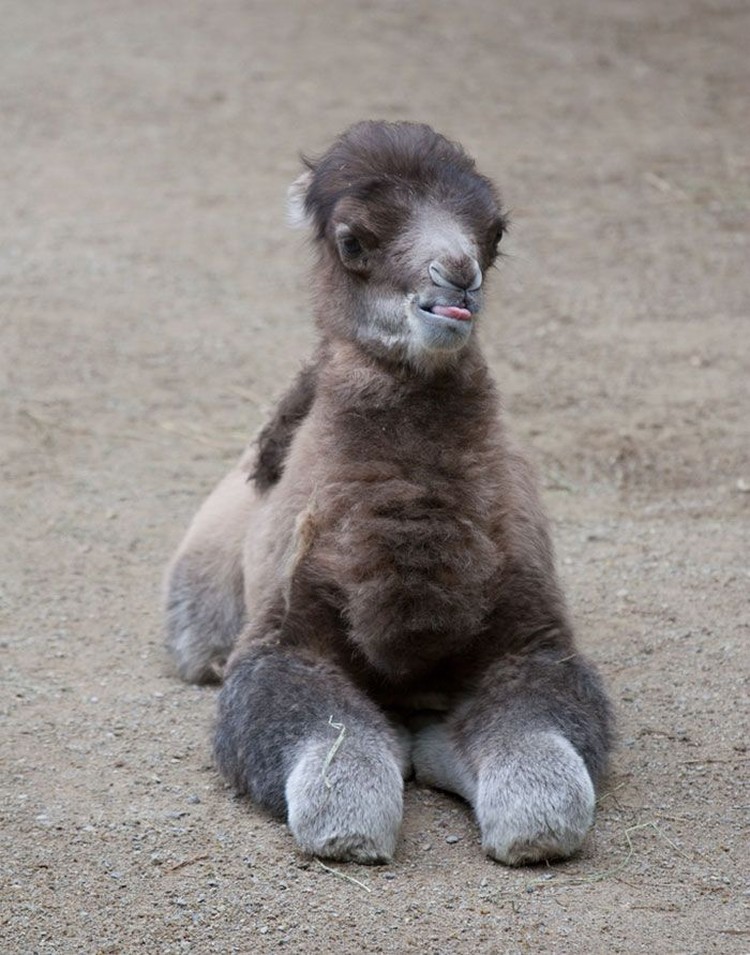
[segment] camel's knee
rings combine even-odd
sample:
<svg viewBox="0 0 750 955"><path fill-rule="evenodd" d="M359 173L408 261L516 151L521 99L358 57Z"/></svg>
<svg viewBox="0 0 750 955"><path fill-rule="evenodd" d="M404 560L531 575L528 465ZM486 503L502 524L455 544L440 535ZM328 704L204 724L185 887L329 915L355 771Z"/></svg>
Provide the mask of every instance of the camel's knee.
<svg viewBox="0 0 750 955"><path fill-rule="evenodd" d="M238 467L224 479L206 500L196 515L168 571L166 585L167 647L182 679L196 683L220 681L224 665L244 622L245 610L243 591L242 546L256 499L245 473Z"/></svg>
<svg viewBox="0 0 750 955"><path fill-rule="evenodd" d="M287 821L299 845L306 851L319 856L366 863L389 861L393 854L401 819L403 786L401 744L383 712L335 665L308 654L264 644L248 648L233 659L220 698L214 750L217 767L238 792L247 793L257 803Z"/></svg>
<svg viewBox="0 0 750 955"><path fill-rule="evenodd" d="M584 761L569 741L555 730L528 734L505 752L486 759L479 769L475 808L482 834L483 849L493 858L511 866L569 857L578 851L594 819L595 795L593 782Z"/></svg>
<svg viewBox="0 0 750 955"><path fill-rule="evenodd" d="M231 575L219 575L211 565L210 558L198 553L186 553L177 558L168 575L166 599L166 644L180 677L187 682L196 683L220 682L224 666L244 621L243 577L239 564Z"/></svg>

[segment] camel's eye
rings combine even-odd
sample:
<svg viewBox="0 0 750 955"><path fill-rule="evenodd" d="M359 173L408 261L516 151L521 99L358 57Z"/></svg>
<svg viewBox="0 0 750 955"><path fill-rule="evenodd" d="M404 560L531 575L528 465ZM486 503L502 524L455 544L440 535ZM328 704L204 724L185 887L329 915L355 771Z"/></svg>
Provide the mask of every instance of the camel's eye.
<svg viewBox="0 0 750 955"><path fill-rule="evenodd" d="M341 223L336 226L335 233L335 240L339 254L344 264L355 264L357 260L363 256L364 250L362 243L352 231L348 225Z"/></svg>
<svg viewBox="0 0 750 955"><path fill-rule="evenodd" d="M489 264L493 263L499 254L499 247L507 227L505 223L502 219L495 224L487 239L488 247Z"/></svg>
<svg viewBox="0 0 750 955"><path fill-rule="evenodd" d="M358 257L363 251L362 245L356 237L352 235L346 235L340 239L340 248L345 257L350 258Z"/></svg>

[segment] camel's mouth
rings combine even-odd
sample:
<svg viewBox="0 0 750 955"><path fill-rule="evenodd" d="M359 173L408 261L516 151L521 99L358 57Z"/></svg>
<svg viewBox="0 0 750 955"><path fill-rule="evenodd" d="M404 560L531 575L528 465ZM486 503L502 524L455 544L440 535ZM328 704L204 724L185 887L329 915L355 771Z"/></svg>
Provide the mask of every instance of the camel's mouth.
<svg viewBox="0 0 750 955"><path fill-rule="evenodd" d="M409 310L412 321L417 320L412 326L415 337L414 343L421 350L428 352L455 352L462 348L470 339L474 326L473 320L478 310L470 307L473 303L450 304L444 301L438 302L426 296L423 300L413 299Z"/></svg>
<svg viewBox="0 0 750 955"><path fill-rule="evenodd" d="M458 321L470 321L473 317L471 311L467 308L455 306L449 306L435 305L428 311L432 314Z"/></svg>
<svg viewBox="0 0 750 955"><path fill-rule="evenodd" d="M425 303L418 303L418 311L430 319L446 320L450 323L470 323L474 317L474 312L470 309L466 307L457 305L448 305L424 302Z"/></svg>

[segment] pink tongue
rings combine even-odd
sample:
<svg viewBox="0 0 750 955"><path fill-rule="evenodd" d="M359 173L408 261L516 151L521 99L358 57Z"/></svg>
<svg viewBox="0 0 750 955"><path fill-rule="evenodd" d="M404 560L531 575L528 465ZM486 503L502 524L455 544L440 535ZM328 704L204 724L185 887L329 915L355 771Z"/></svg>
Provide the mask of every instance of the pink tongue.
<svg viewBox="0 0 750 955"><path fill-rule="evenodd" d="M463 321L471 320L472 314L469 310L461 307L443 306L435 305L431 310L434 314L453 319Z"/></svg>

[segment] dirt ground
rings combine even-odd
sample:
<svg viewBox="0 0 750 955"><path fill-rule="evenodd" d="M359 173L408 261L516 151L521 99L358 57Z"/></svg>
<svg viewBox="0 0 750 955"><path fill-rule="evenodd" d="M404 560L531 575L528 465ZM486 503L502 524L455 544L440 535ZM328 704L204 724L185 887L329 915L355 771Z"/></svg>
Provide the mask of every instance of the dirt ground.
<svg viewBox="0 0 750 955"><path fill-rule="evenodd" d="M0 556L3 693L0 951L11 953L532 953L749 952L748 711L750 436L750 158L750 6L742 0L468 0L179 3L175 0L37 0L4 4L0 29L0 407L3 539ZM450 796L409 787L398 857L386 867L325 866L298 853L286 829L226 790L211 765L209 741L216 691L181 685L169 671L162 645L160 586L163 567L198 503L240 451L311 346L305 240L284 226L283 198L301 150L318 151L347 124L364 117L421 119L462 142L501 186L514 223L480 329L512 422L539 467L581 645L599 664L616 703L621 738L593 831L580 858L553 867L508 870L484 858L468 808Z"/></svg>

